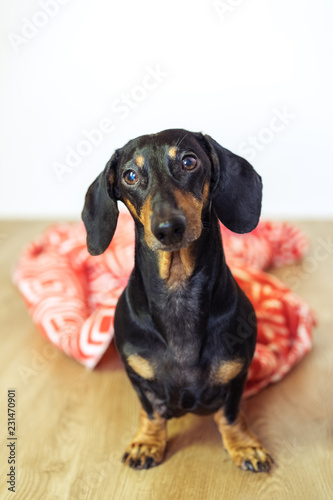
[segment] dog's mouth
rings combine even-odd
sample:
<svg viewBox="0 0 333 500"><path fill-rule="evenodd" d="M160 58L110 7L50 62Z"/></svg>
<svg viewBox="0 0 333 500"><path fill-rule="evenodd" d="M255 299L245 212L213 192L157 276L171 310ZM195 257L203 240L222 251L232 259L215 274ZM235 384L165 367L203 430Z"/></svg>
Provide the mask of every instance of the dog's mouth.
<svg viewBox="0 0 333 500"><path fill-rule="evenodd" d="M198 228L192 228L186 227L185 231L180 230L179 232L175 229L175 234L170 238L164 238L161 234L156 236L151 230L151 235L152 237L147 240L148 246L154 251L174 252L188 247L201 236L201 227L199 231Z"/></svg>
<svg viewBox="0 0 333 500"><path fill-rule="evenodd" d="M161 251L172 252L180 250L184 248L186 248L193 242L191 241L187 242L187 241L176 243L178 244L173 244L165 245L157 241L155 244L151 245L150 246L152 250L157 251Z"/></svg>

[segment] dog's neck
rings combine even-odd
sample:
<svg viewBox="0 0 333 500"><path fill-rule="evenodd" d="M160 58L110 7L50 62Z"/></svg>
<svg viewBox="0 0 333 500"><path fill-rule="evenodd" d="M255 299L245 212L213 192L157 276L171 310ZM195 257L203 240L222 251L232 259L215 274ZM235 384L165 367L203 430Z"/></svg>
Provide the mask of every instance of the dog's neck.
<svg viewBox="0 0 333 500"><path fill-rule="evenodd" d="M158 257L159 275L169 288L175 288L185 283L190 277L193 274L195 266L195 260L194 255L195 251L192 244L185 248L171 252L163 251L159 251Z"/></svg>
<svg viewBox="0 0 333 500"><path fill-rule="evenodd" d="M209 311L213 308L219 308L222 300L226 305L233 300L232 293L231 274L225 262L219 223L215 212L207 211L203 218L203 229L200 237L188 247L175 252L155 252L150 249L145 241L143 229L136 225L136 237L135 268L133 272L133 292L139 294L142 310L147 307L156 327L167 344L173 347L175 352L182 353L186 343L186 358L190 363L197 359L201 346L204 341Z"/></svg>

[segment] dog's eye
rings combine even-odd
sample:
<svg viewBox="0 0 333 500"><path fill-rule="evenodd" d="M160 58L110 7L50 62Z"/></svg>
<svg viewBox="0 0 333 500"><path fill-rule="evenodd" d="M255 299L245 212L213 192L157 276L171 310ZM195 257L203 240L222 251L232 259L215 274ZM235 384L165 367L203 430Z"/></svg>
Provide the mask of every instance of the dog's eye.
<svg viewBox="0 0 333 500"><path fill-rule="evenodd" d="M183 158L182 163L183 167L187 170L193 170L197 165L197 160L195 157L191 156L187 156Z"/></svg>
<svg viewBox="0 0 333 500"><path fill-rule="evenodd" d="M130 185L133 185L137 183L138 179L138 177L136 173L132 170L127 170L129 171L126 171L123 177L126 183Z"/></svg>

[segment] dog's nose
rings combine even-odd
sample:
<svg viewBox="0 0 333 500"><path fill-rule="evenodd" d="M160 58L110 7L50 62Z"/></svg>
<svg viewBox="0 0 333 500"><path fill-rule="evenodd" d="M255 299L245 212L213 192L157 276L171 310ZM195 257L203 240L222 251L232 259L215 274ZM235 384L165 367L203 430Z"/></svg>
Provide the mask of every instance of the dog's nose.
<svg viewBox="0 0 333 500"><path fill-rule="evenodd" d="M161 243L167 246L178 243L181 241L184 235L186 227L186 219L183 215L179 214L162 220L156 217L152 221L151 228L154 235Z"/></svg>

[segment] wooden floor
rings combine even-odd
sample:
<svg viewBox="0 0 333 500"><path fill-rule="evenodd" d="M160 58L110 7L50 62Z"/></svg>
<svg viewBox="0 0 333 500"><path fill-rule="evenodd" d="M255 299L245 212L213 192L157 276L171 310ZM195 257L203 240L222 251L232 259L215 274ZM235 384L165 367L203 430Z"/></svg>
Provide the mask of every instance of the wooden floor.
<svg viewBox="0 0 333 500"><path fill-rule="evenodd" d="M273 273L293 284L296 292L310 303L318 315L318 326L314 333L314 347L311 353L281 382L266 389L243 403L248 420L278 464L271 474L255 474L237 469L223 449L218 431L211 417L186 416L168 423L169 442L165 463L149 471L135 471L119 463L122 453L136 431L140 405L113 348L97 370L90 372L52 347L41 336L33 324L22 299L11 282L12 269L22 246L48 226L47 222L1 221L0 226L0 327L1 343L0 358L1 388L0 437L0 498L22 500L79 500L83 499L152 500L277 499L333 499L333 222L298 222L312 239L313 245L307 260L288 274L285 268ZM8 492L5 482L9 470L7 440L7 391L15 387L17 403L17 481L15 494Z"/></svg>

